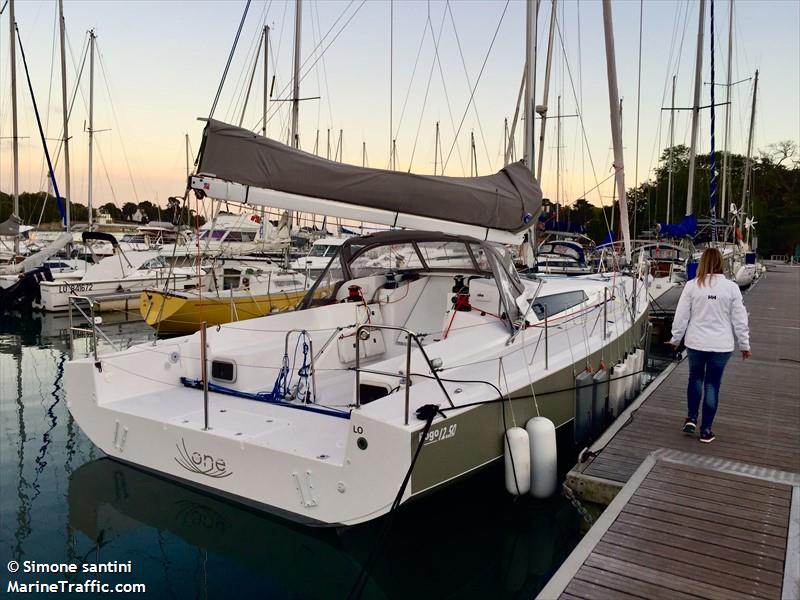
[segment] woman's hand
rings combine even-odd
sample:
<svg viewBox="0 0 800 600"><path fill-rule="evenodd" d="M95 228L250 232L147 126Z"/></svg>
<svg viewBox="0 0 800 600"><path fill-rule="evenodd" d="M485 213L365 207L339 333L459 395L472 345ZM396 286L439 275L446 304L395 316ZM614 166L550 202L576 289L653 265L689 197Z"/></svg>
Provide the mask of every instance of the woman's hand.
<svg viewBox="0 0 800 600"><path fill-rule="evenodd" d="M752 356L752 355L751 351L747 350L742 350L741 352L742 356L742 360L746 360Z"/></svg>

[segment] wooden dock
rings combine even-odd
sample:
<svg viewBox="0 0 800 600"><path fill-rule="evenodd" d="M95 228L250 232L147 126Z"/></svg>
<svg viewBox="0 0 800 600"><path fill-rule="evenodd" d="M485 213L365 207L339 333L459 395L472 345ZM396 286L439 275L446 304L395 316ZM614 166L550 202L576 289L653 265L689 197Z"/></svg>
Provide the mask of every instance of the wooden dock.
<svg viewBox="0 0 800 600"><path fill-rule="evenodd" d="M698 437L682 434L688 371L687 360L667 370L590 449L589 459L572 469L566 482L581 500L608 506L539 597L544 599L671 598L766 598L785 599L800 598L800 268L776 266L744 297L750 317L752 359L744 362L734 354L724 376L714 430L718 438L711 444L699 444Z"/></svg>

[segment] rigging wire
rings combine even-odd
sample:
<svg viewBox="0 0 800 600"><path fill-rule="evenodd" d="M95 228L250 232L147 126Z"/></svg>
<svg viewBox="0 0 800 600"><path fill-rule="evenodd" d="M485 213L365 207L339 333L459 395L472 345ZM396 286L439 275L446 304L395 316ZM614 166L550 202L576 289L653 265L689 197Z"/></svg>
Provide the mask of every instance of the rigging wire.
<svg viewBox="0 0 800 600"><path fill-rule="evenodd" d="M452 154L453 149L456 145L458 141L458 137L471 104L473 100L476 89L479 84L490 55L509 5L510 0L506 0L505 4L494 33L477 78L475 84L472 89L468 103L455 134L453 142L449 151L447 157L443 163L442 169L444 170Z"/></svg>
<svg viewBox="0 0 800 600"><path fill-rule="evenodd" d="M279 81L279 74L281 50L285 33L285 29L282 25L278 39L277 50L273 51L273 44L270 45L270 57L272 61L273 69L273 75L270 82L269 98L273 98L273 93L276 82ZM277 108L273 103L271 105L274 112L279 115L279 131L282 131L283 125L282 119L285 115L288 120L288 113L283 105L288 103L283 102L279 102ZM289 2L283 2L284 9L280 19L281 24L285 24ZM254 130L260 129L262 125L266 132L268 123L263 124L263 113L261 120ZM276 135L276 139L280 137Z"/></svg>
<svg viewBox="0 0 800 600"><path fill-rule="evenodd" d="M420 40L411 76L402 106L400 116L397 127L392 134L395 140L399 134L401 128L407 105L408 99L409 99L415 75L427 32L429 21L426 19L422 34Z"/></svg>
<svg viewBox="0 0 800 600"><path fill-rule="evenodd" d="M52 101L53 74L54 70L55 62L56 34L56 29L58 21L58 10L56 5L56 11L54 15L51 51L50 73L47 100L46 116L44 128L47 133L49 130L49 125ZM41 190L45 185L46 174L45 173L45 157L43 156L40 170L41 174L38 187ZM42 205L37 225L40 226L43 217L49 191L49 183L47 183L48 189L48 193L43 194Z"/></svg>
<svg viewBox="0 0 800 600"><path fill-rule="evenodd" d="M428 82L415 138L414 147L409 164L409 172L410 172L419 136L421 126L428 97L429 90L432 79L434 68L438 65L450 121L453 131L455 131L455 123L444 77L444 72L441 65L438 49L442 34L446 15L443 11L438 37L434 35L432 22L430 18L430 0L428 6L427 18L434 48L434 58L433 56ZM464 171L464 165L459 146L457 148L459 160L463 173ZM444 176L444 170L440 173Z"/></svg>
<svg viewBox="0 0 800 600"><path fill-rule="evenodd" d="M226 112L225 121L231 123L239 112L239 108L244 101L246 105L249 92L247 88L248 74L255 69L260 57L257 49L254 53L254 48L257 43L260 46L262 42L261 27L259 26L253 32L247 49L244 53L244 61L242 65L233 88L235 100L233 104L229 104ZM258 25L265 24L271 1L268 3L264 3L262 11L257 21Z"/></svg>
<svg viewBox="0 0 800 600"><path fill-rule="evenodd" d="M472 87L460 41L451 5L450 0L446 0L445 12L449 14L455 37L457 46L464 71L468 89ZM492 161L490 157L480 116L474 97L471 97L471 102L477 122L487 160L487 164L491 169Z"/></svg>
<svg viewBox="0 0 800 600"><path fill-rule="evenodd" d="M637 228L639 177L639 153L640 131L641 84L642 56L643 11L643 0L640 0L639 23L638 62L637 93L636 124L634 186L633 229L633 236L636 237L637 233Z"/></svg>
<svg viewBox="0 0 800 600"><path fill-rule="evenodd" d="M302 73L299 80L302 82L312 69L346 28L364 5L367 0L362 0L351 15L346 20L327 45L323 48L318 56L315 55L317 50L323 43L356 0L351 0L343 10L325 34L320 40L318 44L301 64L300 68ZM272 107L276 104L284 104L288 97L288 92L292 82L290 80L283 88L279 94L277 100L273 102ZM263 120L263 115L254 127L250 129L256 130L261 127ZM270 121L278 109L273 109L273 114L267 116L267 120ZM307 63L315 56L316 56L311 64L306 68Z"/></svg>
<svg viewBox="0 0 800 600"><path fill-rule="evenodd" d="M318 155L318 148L321 119L322 105L321 99L317 104L316 135L314 153ZM311 15L311 29L312 41L315 48L317 44L318 34L314 16L314 8L317 4L312 4ZM315 72L318 94L322 97L322 84L320 76L320 70L318 67ZM318 6L317 8L317 18L318 16Z"/></svg>
<svg viewBox="0 0 800 600"><path fill-rule="evenodd" d="M47 146L45 133L42 124L39 111L36 102L32 83L30 77L28 66L18 27L15 22L13 25L17 33L17 39L28 85L39 131L52 182L53 188L58 206L63 219L65 214L63 201L59 191L49 151Z"/></svg>
<svg viewBox="0 0 800 600"><path fill-rule="evenodd" d="M209 113L209 120L213 117L215 111L228 73L228 71L236 49L242 29L244 25L251 2L251 0L247 0L235 38L228 57L216 94ZM195 160L195 165L198 163Z"/></svg>
<svg viewBox="0 0 800 600"><path fill-rule="evenodd" d="M614 172L601 182L598 181L597 174L583 119L583 113L579 112L578 119L584 142L595 182L595 186L582 194L584 198L589 191L598 190L598 196L602 208L602 212L607 231L613 232L606 213L602 195L599 192L600 186L614 177ZM564 59L564 63L570 84L574 99L578 102L578 96L573 78L562 35L560 22L556 21L556 29L558 36ZM616 258L617 253L616 248L612 245L611 249Z"/></svg>
<svg viewBox="0 0 800 600"><path fill-rule="evenodd" d="M330 90L329 87L329 81L327 75L327 70L324 53L321 53L319 58L322 64L323 82L324 82L326 98L326 103L328 107L329 117L329 123L332 127L334 122ZM322 33L319 14L319 3L313 5L316 11L315 14L317 29L317 36Z"/></svg>
<svg viewBox="0 0 800 600"><path fill-rule="evenodd" d="M111 91L110 83L108 78L100 45L95 41L96 48L101 72L117 134L126 166L136 202L139 203L140 201L129 157L122 134L122 130L119 121L117 112Z"/></svg>

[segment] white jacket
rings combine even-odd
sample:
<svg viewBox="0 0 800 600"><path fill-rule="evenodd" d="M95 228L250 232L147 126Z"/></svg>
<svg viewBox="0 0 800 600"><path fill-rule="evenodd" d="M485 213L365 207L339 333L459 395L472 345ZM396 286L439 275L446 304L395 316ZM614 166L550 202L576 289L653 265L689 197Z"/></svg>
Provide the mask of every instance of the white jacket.
<svg viewBox="0 0 800 600"><path fill-rule="evenodd" d="M695 350L719 352L730 352L734 350L734 333L740 351L750 351L748 317L738 285L722 275L717 274L706 277L703 287L698 286L696 278L687 282L680 298L673 322L671 343L676 345L685 337L685 347Z"/></svg>

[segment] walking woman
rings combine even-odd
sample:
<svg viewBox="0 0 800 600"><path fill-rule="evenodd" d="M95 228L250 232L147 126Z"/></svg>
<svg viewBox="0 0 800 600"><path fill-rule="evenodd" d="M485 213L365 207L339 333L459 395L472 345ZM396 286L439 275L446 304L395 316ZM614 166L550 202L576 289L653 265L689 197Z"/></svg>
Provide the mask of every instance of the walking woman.
<svg viewBox="0 0 800 600"><path fill-rule="evenodd" d="M671 345L677 347L684 336L689 358L689 378L687 394L688 413L683 426L684 433L692 434L696 432L701 398L703 402L702 419L700 429L700 442L710 443L716 438L711 428L717 410L719 390L725 367L737 342L743 361L751 356L749 341L748 317L738 285L724 276L722 255L717 248L706 248L701 257L696 278L687 282L680 298L673 322Z"/></svg>

